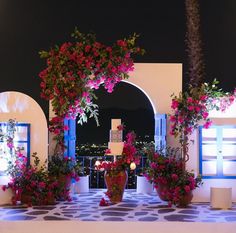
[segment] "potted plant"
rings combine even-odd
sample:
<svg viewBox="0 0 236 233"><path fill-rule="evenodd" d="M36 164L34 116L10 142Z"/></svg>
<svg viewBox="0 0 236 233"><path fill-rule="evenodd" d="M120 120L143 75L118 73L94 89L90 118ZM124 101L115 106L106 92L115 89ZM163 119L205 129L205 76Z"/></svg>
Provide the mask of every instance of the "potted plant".
<svg viewBox="0 0 236 233"><path fill-rule="evenodd" d="M123 151L121 156L117 156L116 160L112 162L108 161L101 161L103 162L97 164L95 168L96 169L100 171L105 171L105 176L104 174L105 182L107 187L107 191L106 194L112 203L117 203L122 201L124 191L127 181L128 176L127 174L127 170L129 169L134 170L138 164L139 166L140 161L140 157L137 150L135 146L135 142L136 136L134 132L131 132L126 135L126 141L124 142L124 146ZM99 205L104 205L108 204L106 203L103 198ZM108 154L110 153L107 149L106 153Z"/></svg>
<svg viewBox="0 0 236 233"><path fill-rule="evenodd" d="M154 150L154 146L149 148L144 148L147 155L147 162L148 166L145 172L145 175L149 182L153 183L156 189L159 196L161 200L167 201L170 206L174 204L179 207L185 207L191 202L192 198L192 190L198 187L203 183L200 176L195 177L194 173L184 170L183 169L183 164L184 162L180 154L180 150L177 148L167 148L157 151Z"/></svg>
<svg viewBox="0 0 236 233"><path fill-rule="evenodd" d="M10 162L8 170L8 174L11 176L11 180L8 184L3 187L4 190L9 189L13 190L13 194L12 203L15 204L19 203L30 205L28 206L35 205L40 205L51 204L55 202L55 198L60 190L59 187L58 182L50 179L49 178L47 170L45 164L43 166L39 166L40 161L37 155L37 153L33 153L32 157L33 159L33 165L27 166L27 161L26 157L22 154L20 150L16 152L17 157L15 161Z"/></svg>
<svg viewBox="0 0 236 233"><path fill-rule="evenodd" d="M54 181L58 181L60 185L60 191L57 196L56 198L59 200L66 200L70 201L71 199L70 195L70 191L72 180L73 178L77 181L79 180L78 173L79 169L80 171L80 167L79 165L74 158L57 155L49 157L48 168L48 172L50 179Z"/></svg>

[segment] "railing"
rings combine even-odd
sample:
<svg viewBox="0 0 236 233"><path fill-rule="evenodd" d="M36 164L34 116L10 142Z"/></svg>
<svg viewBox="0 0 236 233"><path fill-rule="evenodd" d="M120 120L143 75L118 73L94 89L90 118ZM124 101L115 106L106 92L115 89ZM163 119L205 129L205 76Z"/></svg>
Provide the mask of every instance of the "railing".
<svg viewBox="0 0 236 233"><path fill-rule="evenodd" d="M95 163L98 159L99 160L113 161L113 156L77 156L77 160L81 163L82 167L87 169L88 167L89 173L89 187L92 188L106 188L105 183L104 176L104 172L99 171L95 170ZM126 188L129 189L135 189L136 187L136 175L140 173L145 166L147 157L143 156L142 155L140 162L140 163L134 171L128 170L128 179Z"/></svg>

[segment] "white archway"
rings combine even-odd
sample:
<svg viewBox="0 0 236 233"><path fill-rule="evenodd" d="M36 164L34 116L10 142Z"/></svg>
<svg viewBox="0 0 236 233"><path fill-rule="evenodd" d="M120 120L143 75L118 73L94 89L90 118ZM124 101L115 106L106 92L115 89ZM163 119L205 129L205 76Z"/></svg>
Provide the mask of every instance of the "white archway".
<svg viewBox="0 0 236 233"><path fill-rule="evenodd" d="M155 122L157 122L157 114L167 114L171 112L171 95L174 93L179 93L182 89L182 64L178 63L169 64L165 63L134 63L134 71L130 72L130 78L124 81L135 86L141 90L148 98L153 108L155 115ZM52 135L50 135L49 153L53 153L53 149L55 148L55 144L52 139ZM50 103L49 108L49 119L51 119L55 116ZM171 145L176 143L173 138L167 138L169 144Z"/></svg>
<svg viewBox="0 0 236 233"><path fill-rule="evenodd" d="M129 74L130 78L126 82L130 83L136 86L146 94L152 104L155 114L160 113L158 114L171 113L171 95L174 93L179 93L182 89L182 64L178 63L169 64L165 63L134 63L134 71Z"/></svg>
<svg viewBox="0 0 236 233"><path fill-rule="evenodd" d="M36 152L40 159L41 163L48 159L48 131L47 120L43 111L39 105L34 99L27 95L23 93L12 91L9 91L0 93L0 122L6 122L10 119L16 119L17 122L28 123L31 125L31 138L30 143L31 153Z"/></svg>

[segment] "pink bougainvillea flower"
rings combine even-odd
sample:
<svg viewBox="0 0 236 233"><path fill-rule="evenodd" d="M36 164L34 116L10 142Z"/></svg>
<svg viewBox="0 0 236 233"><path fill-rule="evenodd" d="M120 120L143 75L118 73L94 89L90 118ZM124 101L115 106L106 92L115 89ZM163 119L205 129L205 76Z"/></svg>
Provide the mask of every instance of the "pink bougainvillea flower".
<svg viewBox="0 0 236 233"><path fill-rule="evenodd" d="M111 150L110 149L106 149L105 152L105 154L111 154Z"/></svg>
<svg viewBox="0 0 236 233"><path fill-rule="evenodd" d="M178 180L178 178L179 178L177 174L172 174L171 177L174 181Z"/></svg>
<svg viewBox="0 0 236 233"><path fill-rule="evenodd" d="M205 120L208 116L210 114L207 112L203 112L202 115Z"/></svg>
<svg viewBox="0 0 236 233"><path fill-rule="evenodd" d="M174 99L172 101L171 107L172 109L176 109L179 105L179 102Z"/></svg>
<svg viewBox="0 0 236 233"><path fill-rule="evenodd" d="M189 185L185 185L184 189L186 193L187 191L187 193L191 191L191 190Z"/></svg>
<svg viewBox="0 0 236 233"><path fill-rule="evenodd" d="M187 99L187 103L193 103L193 98L192 97L188 97Z"/></svg>
<svg viewBox="0 0 236 233"><path fill-rule="evenodd" d="M191 111L195 110L194 109L194 106L190 105L189 107L188 105L188 110Z"/></svg>
<svg viewBox="0 0 236 233"><path fill-rule="evenodd" d="M64 125L63 129L66 131L70 130L69 129L69 126L68 125Z"/></svg>
<svg viewBox="0 0 236 233"><path fill-rule="evenodd" d="M202 126L206 129L208 129L212 124L212 122L210 121L208 121Z"/></svg>

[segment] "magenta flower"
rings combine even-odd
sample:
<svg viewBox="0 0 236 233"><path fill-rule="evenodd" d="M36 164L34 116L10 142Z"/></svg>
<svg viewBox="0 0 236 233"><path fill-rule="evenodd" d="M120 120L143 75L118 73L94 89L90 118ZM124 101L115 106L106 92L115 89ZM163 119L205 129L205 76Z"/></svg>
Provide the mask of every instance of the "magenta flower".
<svg viewBox="0 0 236 233"><path fill-rule="evenodd" d="M206 130L207 129L211 126L212 122L211 121L207 121L203 126Z"/></svg>
<svg viewBox="0 0 236 233"><path fill-rule="evenodd" d="M110 149L106 149L105 152L105 154L111 154L111 150Z"/></svg>
<svg viewBox="0 0 236 233"><path fill-rule="evenodd" d="M171 108L174 109L178 108L179 104L179 102L174 99L172 101Z"/></svg>
<svg viewBox="0 0 236 233"><path fill-rule="evenodd" d="M205 120L208 116L210 114L207 112L203 112L202 115Z"/></svg>
<svg viewBox="0 0 236 233"><path fill-rule="evenodd" d="M179 178L177 174L172 174L171 177L174 181L178 180L178 178Z"/></svg>
<svg viewBox="0 0 236 233"><path fill-rule="evenodd" d="M189 184L188 186L187 184L184 188L185 192L187 193L191 191Z"/></svg>
<svg viewBox="0 0 236 233"><path fill-rule="evenodd" d="M191 111L195 110L194 109L194 106L190 105L189 107L188 105L188 110Z"/></svg>
<svg viewBox="0 0 236 233"><path fill-rule="evenodd" d="M188 97L187 99L187 103L193 103L193 98L192 97Z"/></svg>

